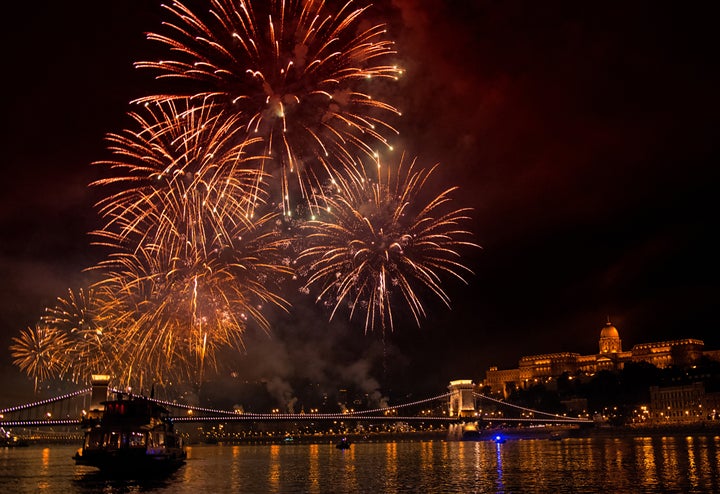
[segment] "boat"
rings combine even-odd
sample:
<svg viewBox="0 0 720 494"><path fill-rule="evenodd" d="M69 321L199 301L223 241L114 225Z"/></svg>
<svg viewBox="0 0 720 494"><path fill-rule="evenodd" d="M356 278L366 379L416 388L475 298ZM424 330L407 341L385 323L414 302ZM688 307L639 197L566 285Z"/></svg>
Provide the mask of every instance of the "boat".
<svg viewBox="0 0 720 494"><path fill-rule="evenodd" d="M81 424L84 429L84 439L83 444L73 457L77 465L82 465L95 467L106 473L129 473L134 475L157 474L175 471L185 463L187 455L181 437L177 434L167 409L155 401L142 396L131 395L127 398L118 392L117 399L102 402L104 408L84 417Z"/></svg>
<svg viewBox="0 0 720 494"><path fill-rule="evenodd" d="M502 444L506 442L506 438L501 435L496 435L493 437L493 441L498 444Z"/></svg>
<svg viewBox="0 0 720 494"><path fill-rule="evenodd" d="M26 447L29 445L28 442L22 439L1 427L0 428L0 447Z"/></svg>
<svg viewBox="0 0 720 494"><path fill-rule="evenodd" d="M336 444L336 448L341 450L350 449L351 444L346 437L344 437L337 443Z"/></svg>
<svg viewBox="0 0 720 494"><path fill-rule="evenodd" d="M561 433L556 431L555 432L551 432L550 436L549 434L549 439L552 441L562 441L563 437Z"/></svg>
<svg viewBox="0 0 720 494"><path fill-rule="evenodd" d="M460 431L460 439L463 441L477 441L483 439L481 432L478 428L478 424L475 422L470 422L462 425Z"/></svg>

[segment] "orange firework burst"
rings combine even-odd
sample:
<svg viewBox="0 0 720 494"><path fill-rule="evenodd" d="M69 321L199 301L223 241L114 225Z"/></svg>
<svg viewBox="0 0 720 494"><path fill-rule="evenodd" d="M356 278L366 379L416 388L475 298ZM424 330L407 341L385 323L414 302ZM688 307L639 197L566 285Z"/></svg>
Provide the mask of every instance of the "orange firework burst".
<svg viewBox="0 0 720 494"><path fill-rule="evenodd" d="M158 381L200 379L206 362L214 366L216 349L225 346L238 348L248 320L266 329L268 325L261 309L266 303L286 309L287 304L276 292L280 279L291 271L281 260L274 213L259 215L255 210L264 204L263 175L253 163L259 157L247 155L246 150L255 140L245 141L238 138L232 118L222 118L208 105L197 108L186 106L187 100L147 104L148 117L133 114L141 129L109 136L116 159L105 162L116 174L93 184L117 188L99 204L101 213L107 222L103 229L93 232L115 252L96 267L103 280L94 286L101 302L100 317L113 335L115 355L126 367L120 377L122 381L136 384L151 375Z"/></svg>
<svg viewBox="0 0 720 494"><path fill-rule="evenodd" d="M229 243L222 248L209 249L205 246L187 242L170 242L165 245L145 245L130 253L117 253L99 266L105 275L103 280L95 285L105 303L101 308L101 318L112 325L116 358L125 365L119 378L124 382L141 385L149 379L159 382L201 382L207 364L215 368L217 350L223 347L242 349L242 337L249 320L268 330L269 326L263 314L263 306L268 303L283 308L288 304L273 290L291 270L280 259L277 236L273 226L274 214L256 219L251 228L243 224L231 232Z"/></svg>
<svg viewBox="0 0 720 494"><path fill-rule="evenodd" d="M67 337L63 332L55 328L46 326L41 323L32 328L28 328L20 333L19 337L12 337L13 344L9 348L14 364L34 379L34 388L37 393L39 382L62 376L68 365L70 363L66 357Z"/></svg>
<svg viewBox="0 0 720 494"><path fill-rule="evenodd" d="M343 303L350 307L350 319L357 312L364 312L365 329L373 329L378 321L382 328L393 328L393 300L404 301L418 325L425 314L420 292L429 290L449 306L450 300L441 283L442 275L450 275L464 281L462 274L471 272L460 260L460 247L477 245L468 240L470 233L459 226L468 220L468 208L444 211L455 188L445 190L426 203L420 201L420 193L437 165L429 170L416 169L414 160L406 169L402 158L395 170L388 168L384 177L377 161L378 181L372 181L363 173L354 175L327 197L324 219L310 221L303 227L309 231L308 240L310 245L301 252L297 262L307 277L305 288L320 287L317 299L332 307L331 319Z"/></svg>
<svg viewBox="0 0 720 494"><path fill-rule="evenodd" d="M209 12L194 11L177 1L166 7L175 20L165 24L169 34L149 34L148 38L169 46L176 60L137 62L137 67L156 69L159 78L176 78L189 82L190 89L182 96L189 96L199 105L210 103L223 107L228 115L242 115L243 130L247 137L263 136L266 154L279 167L284 209L289 212L290 175L297 174L296 183L303 197L315 197L315 191L328 175L334 176L337 168L354 167L354 150L372 156L378 146L389 147L387 136L397 133L384 117L400 113L377 94L383 86L377 80L396 80L402 71L390 62L395 53L393 43L385 39L386 26L368 21L368 7L355 8L352 0L342 4L313 0L273 0L265 2L253 2L242 0L210 0ZM144 98L138 101L163 101L180 97L174 92Z"/></svg>
<svg viewBox="0 0 720 494"><path fill-rule="evenodd" d="M93 289L85 291L81 289L76 292L68 290L68 298L58 297L56 306L47 309L42 321L50 328L54 330L52 336L59 340L55 344L59 345L68 359L73 364L68 366L67 374L73 382L88 382L92 373L100 373L109 371L112 364L113 353L99 317L98 311L101 303L95 295Z"/></svg>
<svg viewBox="0 0 720 494"><path fill-rule="evenodd" d="M147 115L130 113L139 126L139 131L127 130L122 134L110 134L107 138L116 159L98 162L111 168L113 175L91 185L115 188L99 204L101 215L108 221L103 229L95 233L112 245L140 245L147 242L164 245L172 239L206 245L227 242L228 232L242 223L252 225L254 210L263 201L262 174L254 163L260 158L246 154L246 148L255 142L239 140L231 119L221 118L207 106L200 108L187 107L187 102L171 102L164 104L146 105Z"/></svg>

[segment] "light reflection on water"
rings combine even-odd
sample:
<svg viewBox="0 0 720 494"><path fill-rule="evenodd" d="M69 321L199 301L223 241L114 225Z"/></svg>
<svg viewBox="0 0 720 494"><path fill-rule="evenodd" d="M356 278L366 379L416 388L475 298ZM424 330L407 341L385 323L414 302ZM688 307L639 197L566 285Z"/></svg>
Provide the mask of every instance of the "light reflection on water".
<svg viewBox="0 0 720 494"><path fill-rule="evenodd" d="M260 446L196 445L189 448L187 465L166 478L138 480L105 478L91 468L75 466L71 458L76 445L31 446L27 448L0 449L0 492L65 494L98 492L113 493L140 492L193 493L212 492L274 493L354 493L473 492L486 493L545 492L571 493L618 492L720 492L720 437L692 437L614 438L566 439L562 441L520 440L497 444L491 441L465 442L356 443L348 450L338 450L331 444L291 444Z"/></svg>
<svg viewBox="0 0 720 494"><path fill-rule="evenodd" d="M320 482L319 446L316 444L308 445L309 464L308 487L308 492L312 494L318 494L322 492Z"/></svg>

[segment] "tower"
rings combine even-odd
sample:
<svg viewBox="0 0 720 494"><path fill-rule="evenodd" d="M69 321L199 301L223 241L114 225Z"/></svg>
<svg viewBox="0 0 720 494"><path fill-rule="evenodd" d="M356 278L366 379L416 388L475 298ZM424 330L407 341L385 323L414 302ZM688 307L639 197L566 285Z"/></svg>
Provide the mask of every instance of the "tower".
<svg viewBox="0 0 720 494"><path fill-rule="evenodd" d="M92 392L91 390L91 402L88 411L87 418L99 418L102 414L105 407L104 403L108 398L108 387L110 379L110 375L101 375L93 374L91 377Z"/></svg>
<svg viewBox="0 0 720 494"><path fill-rule="evenodd" d="M473 417L476 412L475 408L474 385L471 380L456 380L450 382L448 388L451 393L449 399L449 415L452 417Z"/></svg>

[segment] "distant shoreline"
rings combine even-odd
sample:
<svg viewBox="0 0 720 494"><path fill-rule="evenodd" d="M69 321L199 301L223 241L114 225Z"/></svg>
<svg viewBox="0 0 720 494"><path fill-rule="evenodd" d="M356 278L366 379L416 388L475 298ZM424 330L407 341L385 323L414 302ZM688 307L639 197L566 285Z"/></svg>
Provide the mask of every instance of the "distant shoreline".
<svg viewBox="0 0 720 494"><path fill-rule="evenodd" d="M427 441L442 441L446 442L465 441L493 441L496 434L502 434L507 440L549 440L552 433L559 433L559 439L580 438L648 437L703 436L720 436L720 424L708 426L695 424L688 425L640 427L632 426L610 426L579 428L495 428L482 430L477 436L458 439L450 439L446 430L394 433L354 434L314 436L288 436L288 438L238 439L218 439L217 444L233 445L288 444L334 444L344 437L352 443L418 442ZM216 444L201 441L190 444Z"/></svg>
<svg viewBox="0 0 720 494"><path fill-rule="evenodd" d="M220 438L216 441L197 439L189 441L188 445L253 445L276 444L288 445L297 444L336 444L343 437L352 443L420 442L425 441L492 441L497 434L502 434L507 440L548 440L552 432L559 433L561 439L574 438L662 437L703 436L720 436L720 424L685 424L681 425L621 426L601 426L565 428L500 428L482 429L476 435L459 438L449 438L447 430L407 432L394 432L365 434L359 433L316 435L294 435L282 437L246 438ZM79 444L81 437L76 438L31 438L25 439L29 445L57 444Z"/></svg>

